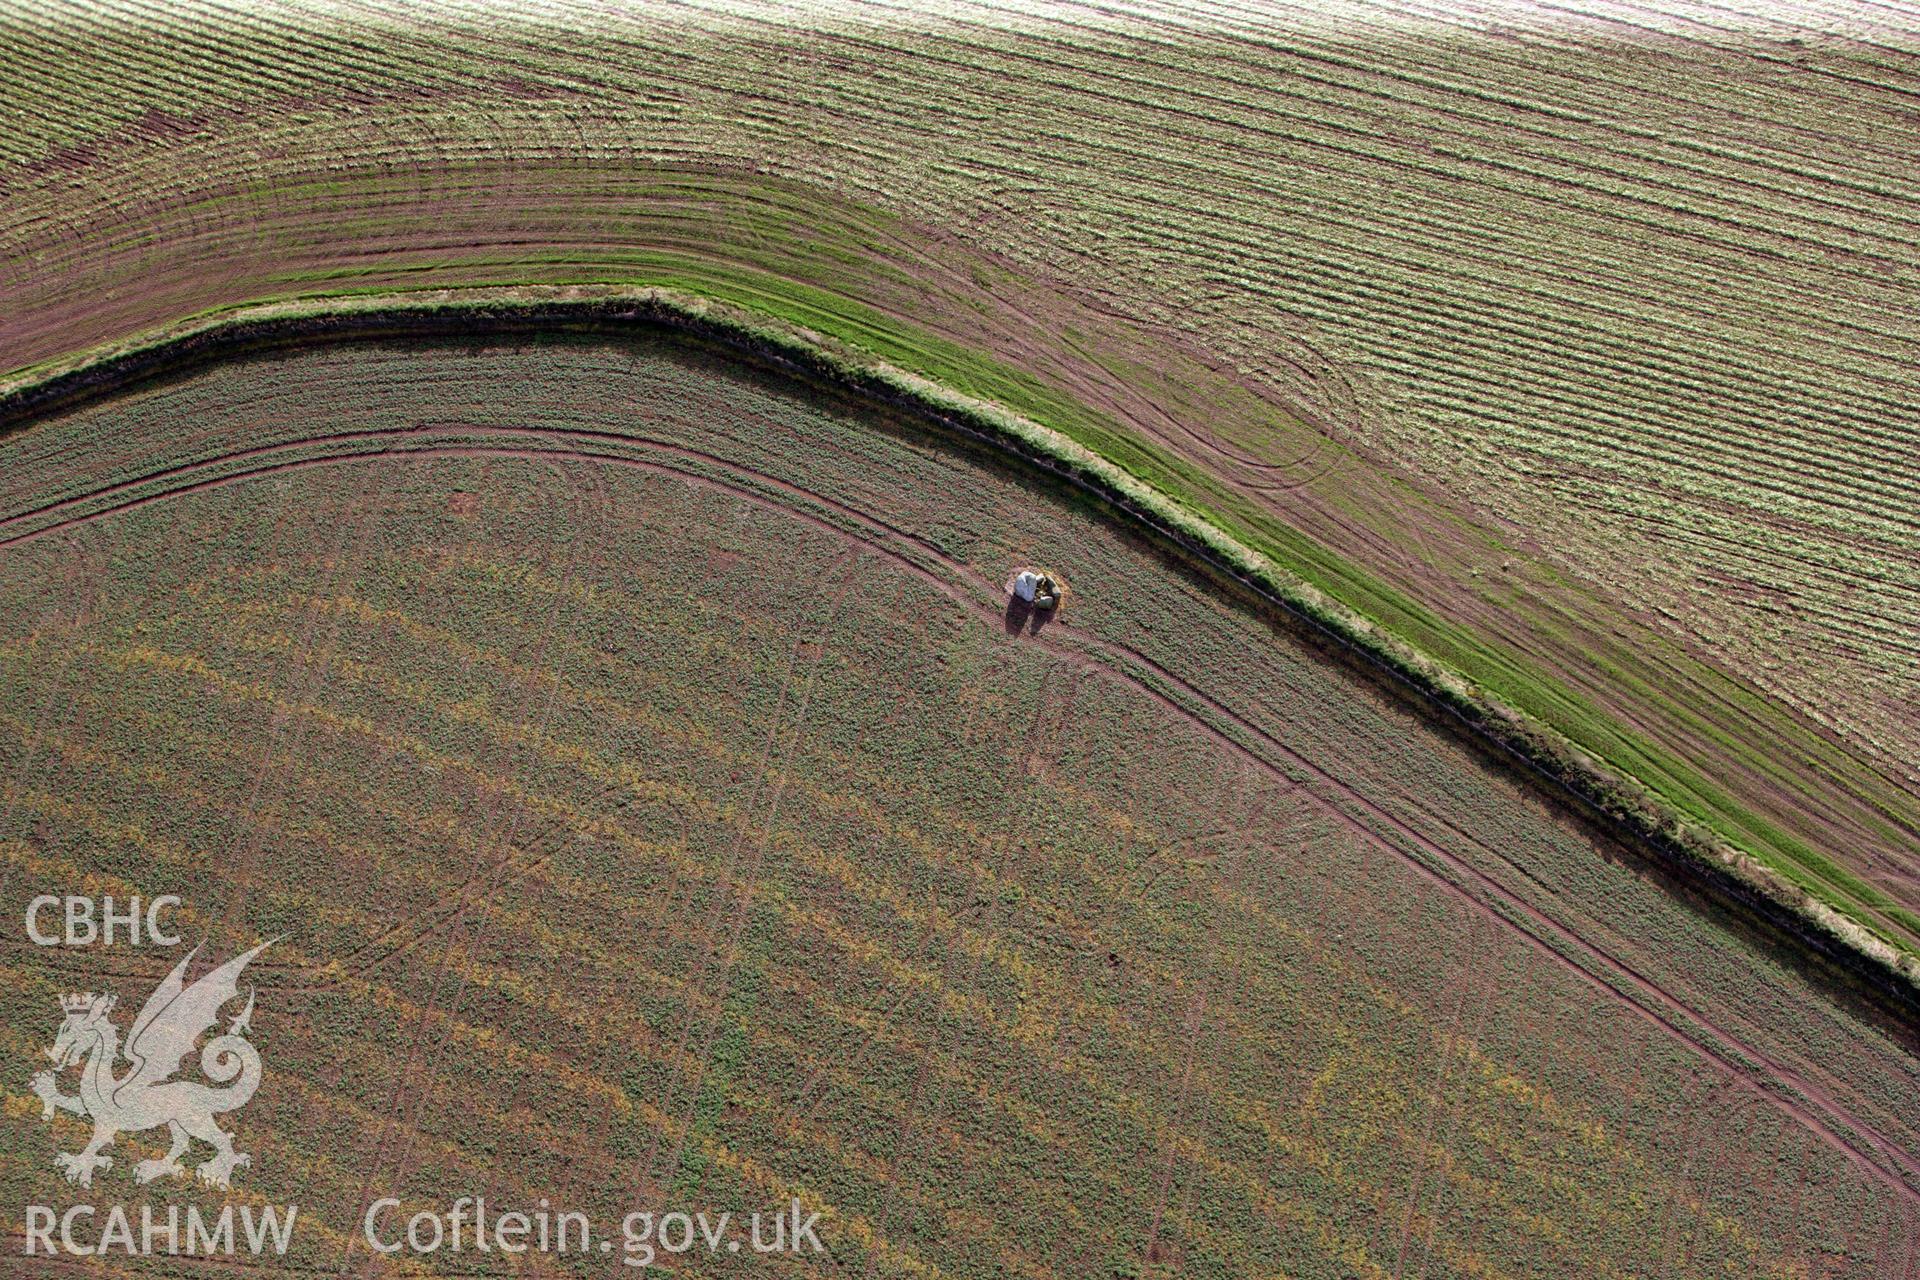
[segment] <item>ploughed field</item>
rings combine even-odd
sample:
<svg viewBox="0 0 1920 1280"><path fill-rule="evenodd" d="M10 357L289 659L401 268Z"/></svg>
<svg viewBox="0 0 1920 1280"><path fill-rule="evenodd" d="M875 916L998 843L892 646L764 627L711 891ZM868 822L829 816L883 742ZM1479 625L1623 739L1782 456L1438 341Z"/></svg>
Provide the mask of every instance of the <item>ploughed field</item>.
<svg viewBox="0 0 1920 1280"><path fill-rule="evenodd" d="M663 6L55 6L1 2L0 374L245 302L376 290L609 283L682 286L799 322L1077 436L1374 621L1651 787L1680 812L1911 953L1920 948L1919 561L1911 486L1920 405L1914 16L1898 7L1608 0L1585 4L1058 5L785 6L730 2Z"/></svg>
<svg viewBox="0 0 1920 1280"><path fill-rule="evenodd" d="M424 1209L477 1190L498 1206L565 1205L611 1223L633 1209L810 1207L831 1257L700 1259L695 1272L996 1276L1920 1276L1920 1057L1824 983L1679 898L1642 868L1246 604L1123 532L1110 516L997 459L691 346L559 337L533 341L340 345L231 361L64 413L11 439L0 483L0 870L13 908L48 884L182 898L181 931L220 958L284 933L252 967L264 1084L230 1123L254 1162L236 1181L243 1198L302 1206L291 1263L324 1274L384 1274L358 1232L364 1205L384 1195ZM9 948L0 1015L6 1059L24 1064L52 1038L62 991L110 985L133 1005L177 957L162 951L75 952ZM0 1200L64 1203L53 1155L85 1141L78 1121L43 1122L22 1071L1 1081ZM1068 604L1051 623L1009 614L1001 583L1035 561L1065 574ZM123 1136L95 1197L178 1204L202 1193L127 1178L142 1141ZM102 1274L201 1274L192 1262L109 1257ZM430 1272L502 1269L503 1259L445 1254L413 1263ZM606 1272L606 1258L542 1258L552 1273Z"/></svg>

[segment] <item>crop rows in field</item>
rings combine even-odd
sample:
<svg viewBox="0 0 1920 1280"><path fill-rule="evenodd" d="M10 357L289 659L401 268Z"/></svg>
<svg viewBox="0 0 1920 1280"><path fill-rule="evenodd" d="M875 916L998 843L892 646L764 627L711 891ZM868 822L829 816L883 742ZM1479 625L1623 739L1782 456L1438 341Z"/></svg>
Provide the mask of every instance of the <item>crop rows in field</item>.
<svg viewBox="0 0 1920 1280"><path fill-rule="evenodd" d="M328 15L260 7L210 20L145 6L96 15L8 13L22 49L4 84L24 123L0 137L10 162L0 333L23 364L209 307L283 293L450 283L636 279L688 284L806 322L1069 428L1217 516L1338 596L1650 784L1690 814L1896 935L1916 901L1911 738L1920 560L1899 478L1913 467L1914 373L1909 22L1848 12L1816 35L1768 14L1596 6L1584 15L1378 7L1345 11L955 7L939 16L691 5L532 27L477 10L417 17L366 5ZM799 189L730 179L713 192L639 160L786 174ZM1840 858L1857 884L1819 884L1817 857ZM1765 698L1763 689L1846 738L1846 748ZM827 198L828 188L907 222Z"/></svg>
<svg viewBox="0 0 1920 1280"><path fill-rule="evenodd" d="M538 302L528 290L463 294L455 305L443 294L245 309L217 323L179 330L174 340L80 366L1 403L0 413L42 415L83 387L118 386L148 371L273 342L338 340L351 333L520 333L547 326L629 333L662 323L674 332L702 334L751 359L764 356L788 368L812 368L828 385L861 398L875 396L931 416L942 432L990 440L1109 498L1204 561L1225 570L1377 671L1392 672L1437 706L1475 726L1481 740L1507 756L1527 760L1532 774L1608 813L1616 832L1634 841L1651 840L1665 858L1678 860L1690 881L1704 871L1717 893L1760 894L1762 913L1823 949L1837 942L1854 951L1873 981L1910 982L1911 964L1769 871L1756 867L1698 828L1675 827L1673 811L1582 755L1577 747L1541 734L1428 659L1214 525L1197 521L1074 439L857 355L851 360L815 336L670 290L574 289L547 292ZM306 467L324 459L286 458L282 446L266 443L150 473L111 453L88 454L76 472L72 455L41 458L14 514L0 520L0 549L56 535L111 510L130 510L171 492L198 491L239 475ZM373 456L413 448L417 427L348 432L324 438L328 456ZM560 432L570 444L592 443L600 433ZM1834 863L1805 868L1837 876Z"/></svg>
<svg viewBox="0 0 1920 1280"><path fill-rule="evenodd" d="M524 347L342 348L236 362L46 422L13 442L4 513L62 496L60 528L6 548L0 650L0 852L9 886L55 877L185 898L218 945L290 928L290 944L261 962L274 1073L247 1117L261 1195L308 1202L336 1231L307 1238L311 1266L341 1266L360 1203L384 1187L424 1204L456 1186L507 1201L557 1186L598 1216L688 1196L744 1207L800 1193L825 1206L839 1259L884 1274L1534 1274L1914 1275L1913 1056L1788 968L1707 922L1452 745L1116 533L1104 518L940 446L679 353L565 340ZM1061 621L1010 635L996 586L1006 565L1043 555L1067 568L1075 594ZM73 974L46 957L16 957L0 1028L24 1055ZM10 1107L0 1174L17 1204L45 1189L46 1129Z"/></svg>

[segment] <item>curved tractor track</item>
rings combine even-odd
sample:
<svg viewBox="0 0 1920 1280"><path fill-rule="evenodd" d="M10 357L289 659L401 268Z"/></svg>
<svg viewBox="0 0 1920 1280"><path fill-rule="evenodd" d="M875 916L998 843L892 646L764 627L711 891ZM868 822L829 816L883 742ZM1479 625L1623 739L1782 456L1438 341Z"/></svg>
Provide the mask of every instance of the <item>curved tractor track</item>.
<svg viewBox="0 0 1920 1280"><path fill-rule="evenodd" d="M1920 1205L1920 1156L1853 1118L1829 1095L1714 1022L1712 1011L1692 1007L1611 954L1606 936L1594 941L1557 922L1496 876L1476 867L1216 699L1124 644L1083 634L1063 618L1028 641L1127 686L1183 718L1221 744L1283 781L1302 769L1343 803L1317 797L1325 812L1528 940L1542 955L1582 976L1597 990L1622 1001L1742 1083L1759 1091L1881 1177L1909 1202ZM637 434L542 428L420 426L368 432L318 433L302 441L242 450L173 467L0 520L0 551L148 506L230 485L317 467L444 458L504 458L553 463L587 462L676 475L779 510L781 514L861 543L932 585L992 628L1000 625L1005 607L996 583L930 541L865 511L813 493L798 483L741 466L718 455ZM1512 878L1524 880L1528 871L1467 830L1448 827L1444 838L1469 845ZM6 533L16 521L48 520L27 533ZM1799 1098L1780 1098L1767 1084L1784 1086Z"/></svg>
<svg viewBox="0 0 1920 1280"><path fill-rule="evenodd" d="M1386 369L1362 370L1327 330L1328 316L1269 316L1279 327L1249 339L1247 293L1117 286L1103 271L1047 269L914 210L885 209L799 182L679 155L654 162L424 157L412 168L333 157L324 166L210 176L235 157L203 154L209 168L183 188L173 151L106 186L155 194L103 227L98 210L11 229L19 278L0 283L0 369L27 375L100 345L142 341L157 330L248 304L401 290L550 289L652 285L690 291L792 322L1057 428L1191 507L1373 624L1441 662L1647 788L1666 806L1908 954L1920 954L1920 803L1903 780L1903 757L1847 741L1829 698L1880 724L1876 741L1900 740L1873 683L1896 686L1911 557L1897 538L1858 543L1829 519L1798 523L1702 494L1698 460L1668 458L1681 445L1750 455L1779 428L1728 443L1698 425L1619 440L1611 384L1548 395L1541 456L1515 457L1464 404L1568 373L1564 352L1514 352L1543 338L1528 322L1489 333L1480 296L1444 325L1507 374L1475 373L1410 451L1389 400L1430 375L1395 354ZM1659 386L1663 409L1700 399L1689 382L1704 359L1608 341L1581 377L1631 370ZM1481 441L1469 470L1525 464L1524 502L1495 519L1449 483L1466 459L1426 451L1463 433ZM1809 687L1817 661L1751 664L1768 639L1790 653L1850 621L1852 640L1823 660L1856 672ZM1615 557L1594 550L1637 529L1695 563L1697 581L1663 601L1654 580L1672 570L1650 547ZM1885 451L1849 469L1884 507ZM1798 446L1779 464L1808 484L1832 470ZM1427 351L1437 335L1409 313L1394 351ZM1598 412L1612 424L1589 438L1565 425L1570 413ZM1740 397L1772 383L1756 365L1738 375ZM1783 501L1778 480L1753 487L1772 508ZM1531 316L1548 296L1533 289L1518 300ZM1540 496L1572 488L1573 506ZM1709 466L1711 488L1735 478ZM1392 291L1396 314L1416 295ZM1293 206L1277 191L1261 207Z"/></svg>
<svg viewBox="0 0 1920 1280"><path fill-rule="evenodd" d="M623 896L580 875L597 841L645 862L675 828L618 806L709 756L718 772L674 804L737 830L738 845L671 855L701 905L648 918L666 940L629 971L636 1030L673 1070L640 1146L595 1149L643 1181L624 1209L700 1175L790 1186L786 1150L750 1118L773 1107L863 1169L861 1114L903 1105L896 1132L928 1126L920 1151L980 1152L974 1118L943 1104L914 1122L912 1098L1034 1073L1056 1083L1031 1140L1112 1180L1100 1133L1140 1110L1165 1117L1141 1182L1107 1188L1153 1228L1120 1249L1217 1253L1229 1271L1286 1264L1339 1236L1321 1194L1379 1204L1381 1224L1345 1242L1382 1275L1416 1249L1443 1274L1571 1264L1514 1226L1521 1212L1632 1217L1605 1188L1638 1186L1688 1248L1747 1240L1752 1275L1837 1257L1845 1274L1914 1275L1900 1242L1920 1207L1920 1121L1912 1044L1693 910L1466 752L1034 477L859 407L815 408L787 382L654 342L566 339L507 344L352 345L235 361L54 417L10 444L58 496L0 509L0 592L48 566L178 527L186 590L133 624L111 599L137 569L104 570L106 629L85 622L0 634L5 703L33 708L35 646L72 645L112 721L167 669L193 670L213 701L261 699L346 775L362 750L404 781L411 750L477 815L474 875L421 888L402 916L316 917L261 990L305 1010L376 994L434 1040L376 1094L397 1108L335 1194L347 1215L387 1180L462 1159L460 1082L478 1067L462 1027L525 1036L503 973L570 984L543 938ZM746 686L760 679L744 655L767 618L765 703L718 684L683 691L703 649L612 660L574 635L605 613L641 621L670 597L631 583L677 572L658 558L813 565L824 594L736 578L707 628ZM974 692L905 773L832 726L878 737L928 711L908 699L867 720L857 651L900 682L932 661L1072 694L1005 711L1006 743ZM740 1011L763 982L808 985L875 966L894 977L790 1014L809 1035L861 1017L860 1072L757 1070L807 1044ZM1004 748L1009 778L1043 779L1071 809L1115 767L1131 814L993 836L995 807L942 781ZM1732 1209L1746 1234L1715 1235L1687 1148L1708 1132L1725 1160L1803 1171L1788 1219L1758 1175ZM208 923L239 934L276 909L273 874L311 856L247 814L254 796L243 783L229 803L261 886ZM999 588L1006 566L1039 549L1069 565L1075 592L1062 618L1014 629ZM921 1235L894 1239L849 1172L831 1219L881 1259L926 1258L963 1273L981 1259ZM655 766L612 726L691 692L716 700L716 719L669 727L693 762ZM1244 860L1162 859L1220 830L1213 776L1263 788ZM383 496L353 554L327 557L322 591L297 590L303 521L345 518L369 492ZM422 569L456 584L464 563L494 575L487 599L538 590L555 613L497 615L407 585ZM1126 919L1078 986L1050 977L1044 934ZM974 918L918 902L940 866L1023 892ZM319 767L266 754L282 822L315 805L340 827ZM921 1208L990 1212L972 1185L896 1159L887 1170ZM1373 1140L1359 1099L1401 1073L1432 1082ZM318 1079L328 1040L318 1021L286 1027L285 1073ZM316 615L277 590L367 619L322 648L289 628ZM517 499L520 475L589 480L592 502ZM294 523L269 555L243 515L269 491ZM1243 1196L1288 1243L1249 1253L1228 1204ZM839 853L828 812L859 813L879 860ZM1461 1237L1427 1196L1495 1214L1494 1238ZM509 682L497 697L432 692L498 660ZM351 894L402 892L398 856L359 869ZM10 810L0 840L52 858L60 832L31 833ZM1110 1059L1073 1026L1097 1027L1164 1060ZM849 1111L843 1100L905 1069L919 1081L901 1104L883 1090ZM1627 1101L1643 1090L1699 1099L1662 1122ZM1136 965L1154 980L1112 1008L1099 983ZM1187 934L1161 898L1208 910L1221 938ZM1001 1265L1048 1256L1046 1244L993 1234ZM419 645L431 633L478 647L454 669ZM754 941L776 916L826 953ZM1275 1198L1284 1168L1325 1180L1300 1203ZM915 994L943 973L969 976L926 1013ZM655 1015L655 985L699 992L697 1004ZM1535 1178L1585 1188L1576 1199L1532 1201ZM1882 1242L1824 1239L1850 1213ZM1581 1141L1511 1157L1562 1126ZM1033 905L1078 881L1058 921ZM914 943L888 934L893 916L933 929ZM36 765L36 788L59 795L60 770ZM1197 1071L1190 1046L1205 1036L1219 1059ZM1846 1191L1847 1213L1801 1202ZM1528 1099L1518 1128L1494 1100ZM1836 1157L1805 1190L1813 1150ZM1313 1124L1331 1095L1344 1121ZM388 690L356 711L351 688ZM1560 1044L1537 1026L1585 1027ZM57 477L112 473L90 488Z"/></svg>

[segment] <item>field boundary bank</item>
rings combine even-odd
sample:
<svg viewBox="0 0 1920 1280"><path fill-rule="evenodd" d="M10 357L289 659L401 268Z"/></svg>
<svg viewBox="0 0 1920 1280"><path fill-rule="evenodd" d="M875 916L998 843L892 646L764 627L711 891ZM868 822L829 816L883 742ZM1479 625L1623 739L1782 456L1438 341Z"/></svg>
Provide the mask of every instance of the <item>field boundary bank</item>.
<svg viewBox="0 0 1920 1280"><path fill-rule="evenodd" d="M616 335L640 329L718 345L806 382L813 382L1016 459L1095 501L1181 558L1280 614L1298 631L1420 704L1422 708L1601 827L1771 936L1784 936L1818 966L1834 966L1888 1001L1908 1026L1920 1026L1920 956L1901 950L1681 814L1643 784L1603 764L1557 731L1528 717L1231 537L1194 512L1059 432L991 403L965 396L817 333L704 297L667 289L598 286L430 291L304 300L231 309L39 366L0 385L0 443L47 416L126 390L140 382L256 351L360 339L481 336L563 332Z"/></svg>

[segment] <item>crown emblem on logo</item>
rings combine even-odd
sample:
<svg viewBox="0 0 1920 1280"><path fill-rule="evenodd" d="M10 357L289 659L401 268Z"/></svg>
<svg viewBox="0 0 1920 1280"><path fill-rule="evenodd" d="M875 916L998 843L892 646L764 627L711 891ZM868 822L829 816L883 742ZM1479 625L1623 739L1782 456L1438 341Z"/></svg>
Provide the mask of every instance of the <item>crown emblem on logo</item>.
<svg viewBox="0 0 1920 1280"><path fill-rule="evenodd" d="M103 1151L118 1135L167 1127L173 1143L165 1156L139 1161L133 1173L137 1184L190 1172L179 1162L193 1138L215 1148L213 1157L193 1171L204 1184L228 1189L234 1172L251 1162L214 1118L241 1108L254 1095L263 1074L259 1054L248 1039L254 1006L251 988L244 1008L229 1018L224 1033L219 1032L222 1010L239 996L239 979L246 965L270 945L269 940L188 982L185 977L197 951L190 951L157 986L125 1030L109 1018L117 999L111 992L60 993L59 1000L65 1019L46 1053L54 1068L36 1073L30 1082L47 1120L62 1111L92 1120L92 1139L80 1153L59 1153L55 1161L70 1183L85 1188L115 1161ZM56 1077L74 1068L79 1071L78 1094L62 1093ZM196 1049L200 1074L209 1082L176 1078Z"/></svg>

